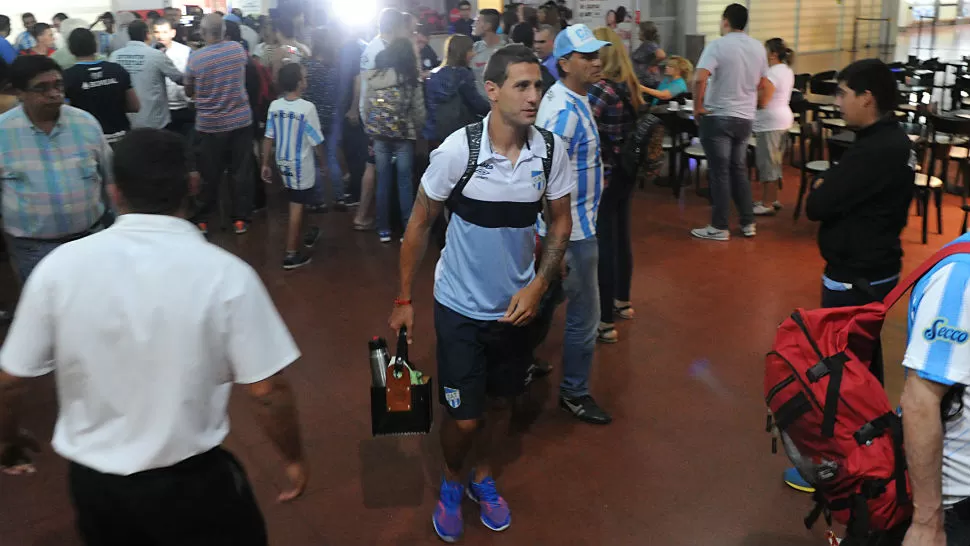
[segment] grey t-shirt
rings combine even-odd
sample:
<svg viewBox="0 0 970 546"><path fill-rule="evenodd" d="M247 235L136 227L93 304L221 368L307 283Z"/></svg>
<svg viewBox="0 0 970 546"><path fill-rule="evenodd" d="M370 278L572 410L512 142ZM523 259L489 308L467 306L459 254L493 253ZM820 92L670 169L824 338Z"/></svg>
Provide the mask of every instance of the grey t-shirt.
<svg viewBox="0 0 970 546"><path fill-rule="evenodd" d="M712 116L727 116L754 120L757 108L757 89L762 77L766 77L768 68L765 48L760 42L742 32L732 32L710 43L704 50L697 65L697 69L706 69L712 74L705 94L704 107Z"/></svg>
<svg viewBox="0 0 970 546"><path fill-rule="evenodd" d="M492 46L487 45L484 40L476 41L473 47L474 55L471 61L470 66L475 76L475 81L478 91L483 97L487 97L484 84L484 73L488 62L493 54L499 49L506 45L504 39Z"/></svg>

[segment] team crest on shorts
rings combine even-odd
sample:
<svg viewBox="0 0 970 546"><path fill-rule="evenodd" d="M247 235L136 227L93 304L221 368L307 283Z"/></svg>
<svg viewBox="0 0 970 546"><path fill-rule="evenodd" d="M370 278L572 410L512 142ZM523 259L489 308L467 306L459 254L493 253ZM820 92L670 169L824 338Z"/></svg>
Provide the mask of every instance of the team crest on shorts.
<svg viewBox="0 0 970 546"><path fill-rule="evenodd" d="M534 186L537 191L542 191L546 181L544 171L532 171L532 181Z"/></svg>
<svg viewBox="0 0 970 546"><path fill-rule="evenodd" d="M460 390L448 387L444 387L445 399L448 404L451 408L456 409L460 406L461 402L460 395Z"/></svg>

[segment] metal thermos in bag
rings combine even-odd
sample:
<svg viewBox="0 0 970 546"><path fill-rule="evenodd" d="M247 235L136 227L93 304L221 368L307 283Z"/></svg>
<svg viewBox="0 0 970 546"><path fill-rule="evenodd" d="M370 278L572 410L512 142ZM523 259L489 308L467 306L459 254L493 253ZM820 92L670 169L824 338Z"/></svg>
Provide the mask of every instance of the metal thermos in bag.
<svg viewBox="0 0 970 546"><path fill-rule="evenodd" d="M375 337L368 342L370 366L372 377L372 385L376 387L386 387L386 378L387 368L390 363L390 358L387 344L385 339L380 337Z"/></svg>

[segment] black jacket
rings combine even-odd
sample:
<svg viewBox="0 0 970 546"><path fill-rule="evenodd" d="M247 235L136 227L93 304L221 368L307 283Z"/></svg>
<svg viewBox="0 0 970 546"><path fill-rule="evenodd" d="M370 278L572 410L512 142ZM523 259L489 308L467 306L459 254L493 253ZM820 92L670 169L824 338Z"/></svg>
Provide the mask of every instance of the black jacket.
<svg viewBox="0 0 970 546"><path fill-rule="evenodd" d="M860 280L875 281L891 277L900 273L902 253L900 235L907 222L908 212L914 189L915 161L910 140L895 120L886 118L857 132L856 141L824 176L824 182L810 193L805 208L809 219L820 222L818 243L822 257L826 260L825 274L834 281L852 283Z"/></svg>

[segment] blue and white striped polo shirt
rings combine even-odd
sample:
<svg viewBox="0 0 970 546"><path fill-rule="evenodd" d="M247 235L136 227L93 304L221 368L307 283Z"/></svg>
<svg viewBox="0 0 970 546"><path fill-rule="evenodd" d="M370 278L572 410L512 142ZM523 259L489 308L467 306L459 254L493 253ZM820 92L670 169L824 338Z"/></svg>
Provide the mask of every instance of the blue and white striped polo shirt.
<svg viewBox="0 0 970 546"><path fill-rule="evenodd" d="M970 255L958 254L945 259L922 278L915 286L910 299L908 340L903 362L906 369L916 371L922 378L945 385L970 385ZM959 416L945 425L943 455L943 501L945 506L950 506L970 496L970 388L964 395L964 408ZM970 234L965 234L953 242L970 242Z"/></svg>
<svg viewBox="0 0 970 546"><path fill-rule="evenodd" d="M600 139L596 123L586 95L579 95L569 89L559 80L544 95L539 108L536 125L551 131L561 137L565 141L576 185L572 193L573 214L572 241L587 239L596 236L596 219L603 186L603 167L600 151ZM539 229L541 235L545 235L545 227L540 218Z"/></svg>
<svg viewBox="0 0 970 546"><path fill-rule="evenodd" d="M434 297L438 303L462 315L476 320L493 321L504 315L513 295L532 281L535 275L535 228L532 223L538 208L531 209L531 216L520 218L527 204L538 203L544 196L551 201L570 195L574 188L563 141L556 137L549 181L545 179L542 161L546 156L545 142L539 131L533 129L515 164L493 149L485 129L482 136L476 171L461 193L473 203L467 204L471 212L495 222L489 227L473 223L474 218L463 218L459 211L452 214L446 233L446 243L435 271ZM432 154L421 183L426 194L435 201L446 201L467 168L469 153L465 128L450 135ZM484 119L485 128L489 123L490 115Z"/></svg>
<svg viewBox="0 0 970 546"><path fill-rule="evenodd" d="M320 144L324 141L316 108L312 103L304 99L289 100L285 98L280 98L273 101L270 106L266 126L265 137L275 141L275 158L285 187L296 190L305 190L314 188L317 168L314 160L314 147Z"/></svg>

